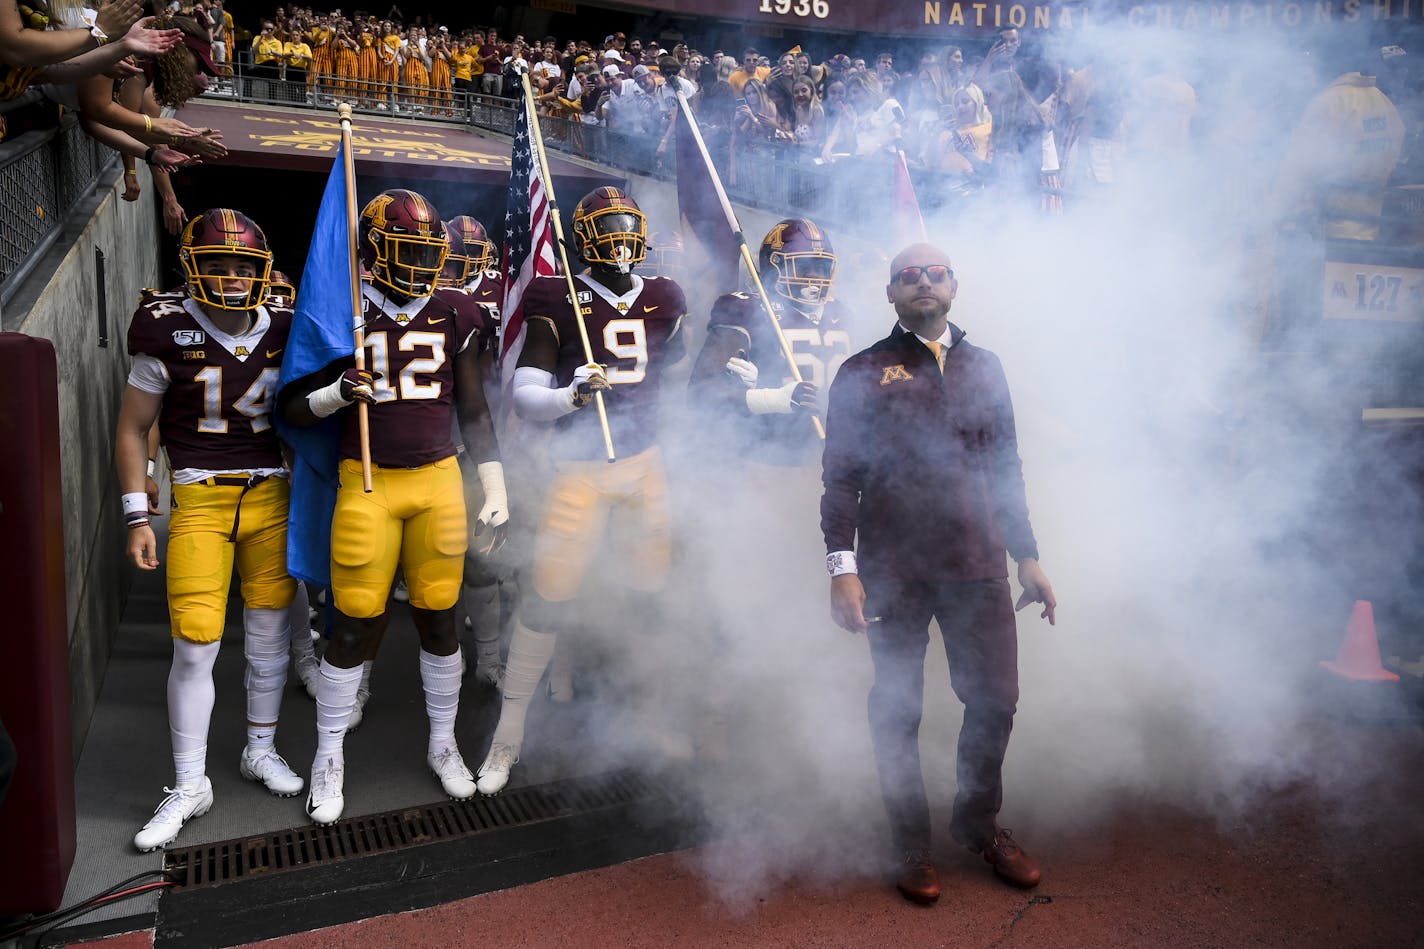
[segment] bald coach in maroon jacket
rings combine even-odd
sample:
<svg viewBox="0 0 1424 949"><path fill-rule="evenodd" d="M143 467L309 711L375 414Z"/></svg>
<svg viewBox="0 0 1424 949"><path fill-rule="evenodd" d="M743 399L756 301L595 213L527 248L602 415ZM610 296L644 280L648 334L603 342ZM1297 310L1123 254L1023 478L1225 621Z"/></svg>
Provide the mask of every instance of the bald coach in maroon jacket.
<svg viewBox="0 0 1424 949"><path fill-rule="evenodd" d="M1057 601L1037 561L1037 547L1029 519L1008 385L996 356L965 341L965 333L946 319L958 287L946 253L921 243L902 251L892 263L887 295L899 319L889 336L847 360L830 389L823 467L822 526L832 578L831 608L838 625L868 636L876 676L867 704L884 803L901 864L897 887L912 902L934 903L940 883L931 859L930 818L918 748L929 619L938 619L949 657L953 688L965 707L957 760L958 790L949 831L956 841L983 855L1002 879L1017 886L1034 887L1041 876L1035 863L996 822L1002 798L1001 772L1018 696L1015 609L1040 601L1051 624ZM1023 594L1015 607L1008 584L1006 553L1016 559Z"/></svg>

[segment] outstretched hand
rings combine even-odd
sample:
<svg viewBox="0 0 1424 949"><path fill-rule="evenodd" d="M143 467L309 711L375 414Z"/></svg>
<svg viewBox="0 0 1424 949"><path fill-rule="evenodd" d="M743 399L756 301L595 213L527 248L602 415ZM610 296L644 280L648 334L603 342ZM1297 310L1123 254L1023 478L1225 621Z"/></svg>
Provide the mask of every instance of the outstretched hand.
<svg viewBox="0 0 1424 949"><path fill-rule="evenodd" d="M1055 625L1056 599L1049 581L1036 560L1032 558L1026 558L1018 563L1018 578L1023 591L1015 605L1015 611L1019 611L1032 602L1042 603L1045 607L1039 616L1049 619L1050 625Z"/></svg>

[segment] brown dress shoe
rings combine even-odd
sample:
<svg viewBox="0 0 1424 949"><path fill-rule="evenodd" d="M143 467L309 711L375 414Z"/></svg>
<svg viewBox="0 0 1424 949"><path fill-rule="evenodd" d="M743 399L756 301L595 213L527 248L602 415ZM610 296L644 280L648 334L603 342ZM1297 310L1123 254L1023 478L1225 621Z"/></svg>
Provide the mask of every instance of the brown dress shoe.
<svg viewBox="0 0 1424 949"><path fill-rule="evenodd" d="M912 851L904 855L901 873L896 881L896 888L907 901L922 905L930 905L936 902L941 892L938 874L927 851Z"/></svg>
<svg viewBox="0 0 1424 949"><path fill-rule="evenodd" d="M956 833L954 837L974 852L981 853L999 878L1012 885L1024 888L1033 888L1041 881L1041 872L1035 861L1013 840L1011 830L996 827L993 837L979 840L963 839Z"/></svg>

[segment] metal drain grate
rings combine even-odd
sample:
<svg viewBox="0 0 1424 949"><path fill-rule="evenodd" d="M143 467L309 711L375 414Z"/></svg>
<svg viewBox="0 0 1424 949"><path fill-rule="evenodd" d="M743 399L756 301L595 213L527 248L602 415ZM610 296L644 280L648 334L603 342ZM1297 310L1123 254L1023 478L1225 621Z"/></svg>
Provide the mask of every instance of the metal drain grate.
<svg viewBox="0 0 1424 949"><path fill-rule="evenodd" d="M346 819L326 827L311 825L250 837L211 843L165 853L164 872L184 888L209 886L375 854L603 810L662 795L659 785L633 772L618 772L508 790L497 797L445 802Z"/></svg>

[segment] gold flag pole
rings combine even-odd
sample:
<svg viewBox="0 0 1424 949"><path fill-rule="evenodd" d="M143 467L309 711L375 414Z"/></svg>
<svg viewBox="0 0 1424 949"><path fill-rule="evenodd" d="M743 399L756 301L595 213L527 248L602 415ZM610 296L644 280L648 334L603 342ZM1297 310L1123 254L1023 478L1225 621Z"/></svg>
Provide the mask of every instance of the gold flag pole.
<svg viewBox="0 0 1424 949"><path fill-rule="evenodd" d="M338 108L345 173L348 237L348 245L351 249L350 272L355 367L359 371L365 371L363 300L360 283L360 269L358 247L358 218L352 138L352 107L347 103L341 103ZM372 480L368 406L366 402L357 400L359 438L364 492L370 493L373 489Z"/></svg>
<svg viewBox="0 0 1424 949"><path fill-rule="evenodd" d="M528 124L550 209L555 241L562 262L569 293L569 300L574 312L581 339L586 362L593 365L594 359L590 341L583 316L565 245L561 220L552 183L552 176L548 174L546 157L531 86L528 74L521 75ZM596 389L594 394L608 461L612 463L617 460L602 391Z"/></svg>
<svg viewBox="0 0 1424 949"><path fill-rule="evenodd" d="M752 257L740 225L701 135L699 127L683 94L679 89L677 97L681 112L681 119L688 124L711 179L728 224L736 238L742 258L749 272L764 309L773 326L775 334L788 365L793 380L798 383L804 381L790 343L784 333L760 278L759 271ZM825 439L824 425L817 415L811 414L811 419L819 437Z"/></svg>

